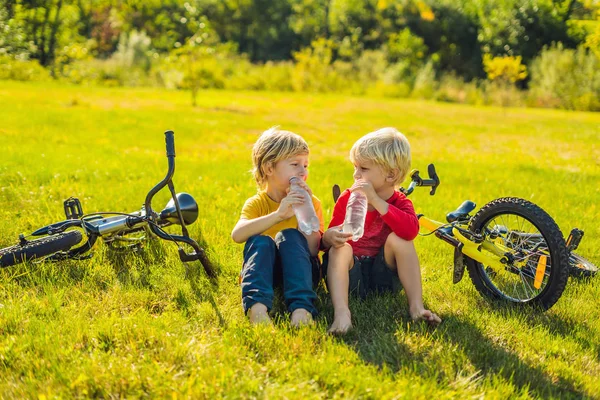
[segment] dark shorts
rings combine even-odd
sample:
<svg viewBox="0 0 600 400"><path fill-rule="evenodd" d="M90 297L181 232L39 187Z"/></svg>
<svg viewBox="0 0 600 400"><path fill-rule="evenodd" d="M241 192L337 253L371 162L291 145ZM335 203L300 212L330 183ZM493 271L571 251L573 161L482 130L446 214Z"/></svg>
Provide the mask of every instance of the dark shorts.
<svg viewBox="0 0 600 400"><path fill-rule="evenodd" d="M349 272L349 293L364 298L370 293L399 292L402 288L397 272L388 267L385 261L384 254L384 248L382 247L377 255L373 257L361 256L354 256L354 265ZM328 255L326 252L323 257L323 273L326 277L328 264Z"/></svg>

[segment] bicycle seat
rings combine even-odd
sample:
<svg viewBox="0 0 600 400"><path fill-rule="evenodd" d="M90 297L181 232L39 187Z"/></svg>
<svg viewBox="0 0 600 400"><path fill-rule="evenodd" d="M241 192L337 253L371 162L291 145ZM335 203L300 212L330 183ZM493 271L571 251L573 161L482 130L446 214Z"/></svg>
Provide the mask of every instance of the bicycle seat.
<svg viewBox="0 0 600 400"><path fill-rule="evenodd" d="M446 217L447 222L451 223L457 221L466 220L469 213L476 208L476 204L470 200L466 200L454 211L447 214Z"/></svg>
<svg viewBox="0 0 600 400"><path fill-rule="evenodd" d="M341 190L339 186L340 185L334 184L332 188L332 193L334 202L337 202L338 199L341 194Z"/></svg>

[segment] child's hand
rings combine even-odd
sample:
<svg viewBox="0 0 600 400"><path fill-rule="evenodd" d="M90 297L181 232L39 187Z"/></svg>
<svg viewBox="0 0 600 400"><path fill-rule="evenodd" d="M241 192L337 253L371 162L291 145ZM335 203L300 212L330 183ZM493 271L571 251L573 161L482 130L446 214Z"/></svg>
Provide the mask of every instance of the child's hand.
<svg viewBox="0 0 600 400"><path fill-rule="evenodd" d="M294 214L293 205L303 204L304 198L300 192L296 191L289 191L286 197L281 200L278 210L276 212L279 217L282 221L291 218Z"/></svg>
<svg viewBox="0 0 600 400"><path fill-rule="evenodd" d="M338 226L332 227L326 231L323 235L323 240L326 245L330 245L335 248L341 247L352 237L352 233L344 233L342 230L342 225Z"/></svg>
<svg viewBox="0 0 600 400"><path fill-rule="evenodd" d="M298 179L297 181L298 185L305 189L309 194L312 197L313 194L312 191L305 181L301 180L303 179Z"/></svg>
<svg viewBox="0 0 600 400"><path fill-rule="evenodd" d="M350 189L351 192L354 192L356 190L362 192L367 197L368 203L372 204L375 199L379 198L371 183L365 180L359 179L354 183Z"/></svg>

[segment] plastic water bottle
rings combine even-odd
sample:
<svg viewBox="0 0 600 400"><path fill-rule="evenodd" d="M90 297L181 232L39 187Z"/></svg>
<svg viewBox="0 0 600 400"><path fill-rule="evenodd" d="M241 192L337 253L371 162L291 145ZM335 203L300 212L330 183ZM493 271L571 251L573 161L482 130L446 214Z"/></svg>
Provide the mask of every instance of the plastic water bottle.
<svg viewBox="0 0 600 400"><path fill-rule="evenodd" d="M368 205L367 197L363 192L355 191L350 194L347 206L345 220L342 229L344 233L352 233L352 240L356 241L362 237L364 233L364 228Z"/></svg>
<svg viewBox="0 0 600 400"><path fill-rule="evenodd" d="M311 196L303 187L299 185L300 178L296 177L292 177L290 180L290 190L294 190L302 193L304 200L303 204L295 205L293 207L298 223L299 230L308 235L314 232L318 232L320 228L320 221L316 214Z"/></svg>

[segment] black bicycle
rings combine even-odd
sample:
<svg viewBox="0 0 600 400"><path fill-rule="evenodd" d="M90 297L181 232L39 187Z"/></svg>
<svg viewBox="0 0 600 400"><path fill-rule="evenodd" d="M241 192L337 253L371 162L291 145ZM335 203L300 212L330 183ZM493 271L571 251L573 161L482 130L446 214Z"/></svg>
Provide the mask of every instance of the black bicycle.
<svg viewBox="0 0 600 400"><path fill-rule="evenodd" d="M72 196L64 202L66 220L48 225L38 229L29 235L19 235L19 244L0 250L0 267L6 267L32 260L45 261L58 261L68 259L85 259L92 256L90 251L98 239L102 238L109 247L119 250L136 248L140 246L146 238L153 234L162 239L176 243L179 248L179 258L184 262L199 260L208 276L212 278L216 277L216 271L205 252L196 241L189 236L186 226L195 222L198 217L198 205L189 193L176 193L172 179L175 169L174 131L166 131L165 135L168 164L168 171L165 177L148 192L143 207L139 211L130 213L110 212L98 212L84 215L80 201ZM171 199L161 212L154 212L151 203L154 196L167 186L171 194ZM164 228L173 224L181 226L182 235L169 234ZM186 253L182 245L189 245L193 250Z"/></svg>

